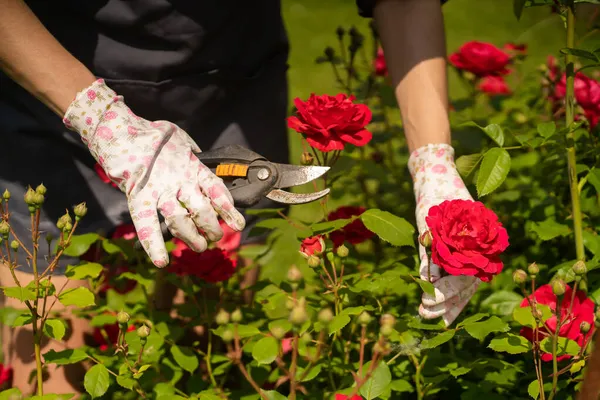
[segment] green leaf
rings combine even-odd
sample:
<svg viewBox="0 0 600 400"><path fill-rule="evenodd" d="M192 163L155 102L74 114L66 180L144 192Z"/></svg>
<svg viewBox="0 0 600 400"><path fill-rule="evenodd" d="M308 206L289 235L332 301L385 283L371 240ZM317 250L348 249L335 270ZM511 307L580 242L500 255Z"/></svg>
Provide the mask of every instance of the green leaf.
<svg viewBox="0 0 600 400"><path fill-rule="evenodd" d="M67 256L75 257L79 257L84 254L88 251L92 244L101 239L99 235L95 233L88 233L81 235L72 235L71 241L69 245L65 250L63 254Z"/></svg>
<svg viewBox="0 0 600 400"><path fill-rule="evenodd" d="M261 339L253 345L252 354L253 358L260 364L269 364L273 362L276 358L279 352L279 344L277 340L271 336L268 336Z"/></svg>
<svg viewBox="0 0 600 400"><path fill-rule="evenodd" d="M134 375L133 373L134 378L136 379L140 379L144 372L150 368L151 366L151 364L145 364L147 365L142 365Z"/></svg>
<svg viewBox="0 0 600 400"><path fill-rule="evenodd" d="M558 337L557 344L557 356L566 355L577 355L581 349L578 343L574 341L567 338L562 337ZM545 337L540 343L540 349L547 353L552 353L553 346L551 337Z"/></svg>
<svg viewBox="0 0 600 400"><path fill-rule="evenodd" d="M350 218L346 219L340 219L331 221L323 222L318 223L311 226L311 229L314 235L321 235L329 233L335 231L344 227L355 220L357 218Z"/></svg>
<svg viewBox="0 0 600 400"><path fill-rule="evenodd" d="M538 381L537 379L533 381L528 385L528 394L535 400L539 397L540 391L540 386Z"/></svg>
<svg viewBox="0 0 600 400"><path fill-rule="evenodd" d="M523 297L515 292L503 290L503 291L494 292L482 302L482 307L488 309L495 314L505 316L511 314L516 306L522 302Z"/></svg>
<svg viewBox="0 0 600 400"><path fill-rule="evenodd" d="M532 313L532 307L519 307L514 309L513 314L513 319L521 325L532 328L536 326L536 321ZM549 306L542 304L536 304L536 309L542 313L541 318L543 322L548 320L553 315L552 311Z"/></svg>
<svg viewBox="0 0 600 400"><path fill-rule="evenodd" d="M0 393L0 400L21 400L23 397L22 392L17 388L13 388L11 389L5 390L1 392Z"/></svg>
<svg viewBox="0 0 600 400"><path fill-rule="evenodd" d="M192 373L198 368L199 364L198 358L192 349L185 347L181 347L174 345L171 348L171 354L178 365L186 371Z"/></svg>
<svg viewBox="0 0 600 400"><path fill-rule="evenodd" d="M101 264L95 263L84 263L76 266L68 265L65 274L67 278L74 280L82 280L88 278L97 278L102 272L104 268Z"/></svg>
<svg viewBox="0 0 600 400"><path fill-rule="evenodd" d="M127 279L135 281L141 285L145 287L144 288L148 289L152 288L154 284L154 280L152 279L146 278L137 273L127 272L122 272L117 278L118 280L125 279Z"/></svg>
<svg viewBox="0 0 600 400"><path fill-rule="evenodd" d="M493 332L505 332L510 329L507 323L503 321L497 316L493 316L488 319L484 321L475 322L468 324L464 326L465 330L473 337L479 340L483 340L486 336Z"/></svg>
<svg viewBox="0 0 600 400"><path fill-rule="evenodd" d="M33 320L32 315L30 312L25 312L22 314L17 316L12 322L10 326L15 327L26 326L24 325L32 324Z"/></svg>
<svg viewBox="0 0 600 400"><path fill-rule="evenodd" d="M556 133L556 125L554 121L552 121L548 122L542 123L537 126L537 132L543 137L547 139L549 138Z"/></svg>
<svg viewBox="0 0 600 400"><path fill-rule="evenodd" d="M245 338L255 336L261 333L259 329L254 326L250 325L237 325L237 331L239 338ZM222 337L223 332L229 329L229 330L233 331L233 324L228 324L226 325L221 325L218 329L213 329L213 333L214 333L220 337Z"/></svg>
<svg viewBox="0 0 600 400"><path fill-rule="evenodd" d="M351 320L351 318L347 315L343 314L339 314L333 318L329 326L329 334L330 336L334 334L344 328Z"/></svg>
<svg viewBox="0 0 600 400"><path fill-rule="evenodd" d="M115 314L100 314L93 317L90 322L90 325L94 327L103 327L104 325L108 325L117 323L116 316Z"/></svg>
<svg viewBox="0 0 600 400"><path fill-rule="evenodd" d="M510 170L511 158L509 154L506 150L499 148L491 148L484 155L479 172L476 185L479 197L482 197L496 190L505 180Z"/></svg>
<svg viewBox="0 0 600 400"><path fill-rule="evenodd" d="M531 227L531 231L537 234L539 238L543 241L547 241L555 238L559 236L565 236L571 233L570 229L567 225L561 224L551 219L546 220L541 222L534 222Z"/></svg>
<svg viewBox="0 0 600 400"><path fill-rule="evenodd" d="M570 368L569 372L572 374L574 374L580 371L585 366L586 362L585 358L584 360L580 360L574 363L573 364Z"/></svg>
<svg viewBox="0 0 600 400"><path fill-rule="evenodd" d="M408 324L408 326L415 329L426 330L442 330L446 328L445 322L440 318L436 320L426 320L418 318L413 318Z"/></svg>
<svg viewBox="0 0 600 400"><path fill-rule="evenodd" d="M506 352L510 354L518 354L530 351L532 347L530 342L523 337L509 333L505 333L493 339L487 347L497 352Z"/></svg>
<svg viewBox="0 0 600 400"><path fill-rule="evenodd" d="M32 301L36 300L36 295L35 291L28 287L22 287L17 286L13 287L3 287L4 295L11 298L14 298L22 302L28 301Z"/></svg>
<svg viewBox="0 0 600 400"><path fill-rule="evenodd" d="M524 8L527 0L513 0L513 12L517 19L518 20L520 20Z"/></svg>
<svg viewBox="0 0 600 400"><path fill-rule="evenodd" d="M316 378L321 371L322 369L322 364L317 364L312 367L309 371L307 375L302 379L302 382L306 382ZM304 373L305 370L303 368L299 368L297 375L297 378L300 379Z"/></svg>
<svg viewBox="0 0 600 400"><path fill-rule="evenodd" d="M50 350L43 355L45 362L50 364L63 365L74 364L82 361L88 358L88 356L83 350L79 349L69 349L58 352L54 350Z"/></svg>
<svg viewBox="0 0 600 400"><path fill-rule="evenodd" d="M455 334L456 330L450 330L439 333L431 338L426 339L421 342L421 349L429 349L437 347L447 342L453 338Z"/></svg>
<svg viewBox="0 0 600 400"><path fill-rule="evenodd" d="M577 57L586 59L592 61L596 62L600 62L600 60L596 54L592 52L586 50L574 48L564 48L559 51L563 54L568 54L573 55Z"/></svg>
<svg viewBox="0 0 600 400"><path fill-rule="evenodd" d="M463 321L457 324L457 327L459 327L476 322L477 322L484 318L489 316L489 314L485 313L478 313L474 315L464 319Z"/></svg>
<svg viewBox="0 0 600 400"><path fill-rule="evenodd" d="M47 319L44 325L43 330L44 334L48 336L57 340L62 340L66 332L66 328L67 328L66 324L63 320L59 319Z"/></svg>
<svg viewBox="0 0 600 400"><path fill-rule="evenodd" d="M359 216L368 229L377 235L383 240L395 246L407 246L414 247L414 243L413 236L415 231L413 226L404 219L396 216L388 212L377 209L369 209Z"/></svg>
<svg viewBox="0 0 600 400"><path fill-rule="evenodd" d="M265 395L268 400L288 400L286 396L283 395L278 392L273 390L265 391L263 389L263 394Z"/></svg>
<svg viewBox="0 0 600 400"><path fill-rule="evenodd" d="M419 278L415 278L415 280L419 285L424 293L429 294L427 295L435 296L435 289L434 285L430 282L427 281Z"/></svg>
<svg viewBox="0 0 600 400"><path fill-rule="evenodd" d="M479 125L472 121L470 121L459 125L462 126L466 126L475 127L481 130L497 144L501 147L504 145L504 134L502 128L497 124L491 124L485 127Z"/></svg>
<svg viewBox="0 0 600 400"><path fill-rule="evenodd" d="M456 167L460 174L463 178L467 178L475 170L477 166L483 158L483 154L479 153L476 154L466 155L458 158L455 162Z"/></svg>
<svg viewBox="0 0 600 400"><path fill-rule="evenodd" d="M101 397L107 392L109 385L109 373L106 367L102 364L96 364L87 371L84 378L84 386L86 390L91 396L93 398Z"/></svg>
<svg viewBox="0 0 600 400"><path fill-rule="evenodd" d="M414 389L410 382L406 381L408 380L399 379L391 382L390 387L391 390L395 392L406 392L410 393L414 391Z"/></svg>
<svg viewBox="0 0 600 400"><path fill-rule="evenodd" d="M369 379L360 387L360 394L367 399L375 399L384 393L388 388L392 380L392 376L388 366L385 362L379 362ZM362 377L364 377L371 366L371 362L367 362L363 367L362 372Z"/></svg>
<svg viewBox="0 0 600 400"><path fill-rule="evenodd" d="M70 289L61 293L58 298L61 303L66 306L73 305L79 307L85 307L95 305L95 301L94 294L85 287L77 287L79 288Z"/></svg>

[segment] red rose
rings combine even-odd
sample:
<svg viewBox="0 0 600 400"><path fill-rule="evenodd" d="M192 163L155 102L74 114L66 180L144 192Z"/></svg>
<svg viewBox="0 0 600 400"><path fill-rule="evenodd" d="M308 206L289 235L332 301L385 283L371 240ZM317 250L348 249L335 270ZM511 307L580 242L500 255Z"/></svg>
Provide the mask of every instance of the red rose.
<svg viewBox="0 0 600 400"><path fill-rule="evenodd" d="M229 227L223 220L219 220L220 225L224 233L223 237L216 243L216 246L221 249L230 254L239 248L241 241L241 232L236 231Z"/></svg>
<svg viewBox="0 0 600 400"><path fill-rule="evenodd" d="M387 76L388 72L386 62L384 55L383 49L379 48L377 51L376 57L373 62L374 69L375 71L375 75L380 76Z"/></svg>
<svg viewBox="0 0 600 400"><path fill-rule="evenodd" d="M517 56L523 56L527 54L527 44L522 44L508 43L503 46L503 50L509 54L514 57Z"/></svg>
<svg viewBox="0 0 600 400"><path fill-rule="evenodd" d="M493 277L502 271L503 264L499 256L508 246L508 235L495 213L485 207L482 203L469 200L448 200L430 208L426 221L432 235L432 261L451 275L464 275L475 276L483 281L489 282Z"/></svg>
<svg viewBox="0 0 600 400"><path fill-rule="evenodd" d="M560 307L560 312L562 324L558 333L560 337L567 338L576 342L580 347L584 347L592 337L594 329L594 303L586 295L583 291L577 291L572 305L571 302L573 295L572 289L567 285ZM550 284L541 286L531 295L521 303L520 307L529 307L534 298L536 303L547 305L555 313L558 299L554 293ZM540 341L552 334L556 333L557 319L555 314L545 322L550 331L550 333L545 326L538 328L538 340ZM522 327L520 334L531 342L535 341L533 329L528 327ZM580 327L582 322L588 322L592 328L585 334L581 332ZM548 353L544 353L541 357L543 361L552 361L552 354ZM571 355L563 355L558 357L558 360L569 359Z"/></svg>
<svg viewBox="0 0 600 400"><path fill-rule="evenodd" d="M363 400L363 398L361 396L357 395L350 397L348 395L340 394L336 394L335 396L335 400Z"/></svg>
<svg viewBox="0 0 600 400"><path fill-rule="evenodd" d="M4 364L0 363L0 388L6 385L8 386L11 384L13 376L13 369L9 366L5 366Z"/></svg>
<svg viewBox="0 0 600 400"><path fill-rule="evenodd" d="M117 323L113 324L105 325L101 328L95 327L93 334L93 338L96 343L101 351L106 351L117 344L118 337L120 329ZM133 324L128 326L127 333L136 329L136 328Z"/></svg>
<svg viewBox="0 0 600 400"><path fill-rule="evenodd" d="M303 257L307 258L311 256L316 253L317 255L322 253L325 249L325 244L322 236L318 235L312 237L306 238L301 242L300 252Z"/></svg>
<svg viewBox="0 0 600 400"><path fill-rule="evenodd" d="M510 89L505 81L503 77L497 76L486 76L488 77L483 77L478 86L479 90L487 94L492 95L503 95L511 93Z"/></svg>
<svg viewBox="0 0 600 400"><path fill-rule="evenodd" d="M121 238L127 240L134 240L137 235L134 224L122 224L118 226L117 226L113 233L111 237L113 239L119 239Z"/></svg>
<svg viewBox="0 0 600 400"><path fill-rule="evenodd" d="M297 97L294 101L297 111L296 115L288 118L288 127L304 135L309 145L324 152L336 150L343 150L346 143L352 144L356 146L365 146L371 139L373 134L364 128L371 121L372 115L370 110L366 105L353 103L354 96L347 97L344 93L333 96L325 95L319 96L312 94L305 103Z"/></svg>
<svg viewBox="0 0 600 400"><path fill-rule="evenodd" d="M109 184L117 189L118 187L115 183L111 181L106 173L102 167L99 163L94 164L94 169L97 174L102 181L103 182Z"/></svg>
<svg viewBox="0 0 600 400"><path fill-rule="evenodd" d="M448 61L458 69L468 71L478 76L499 75L506 75L510 71L506 68L510 61L510 56L492 44L475 41L471 41L462 45L458 52L451 54Z"/></svg>
<svg viewBox="0 0 600 400"><path fill-rule="evenodd" d="M590 125L593 129L597 125L600 119L600 82L596 81L580 72L575 75L574 82L574 92L577 103L583 110L584 114ZM561 78L556 83L553 91L549 97L554 104L554 109L557 110L562 106L564 98L566 94L566 74L562 74ZM550 69L550 77L555 76L560 72L556 66Z"/></svg>
<svg viewBox="0 0 600 400"><path fill-rule="evenodd" d="M174 273L181 276L190 275L195 276L209 282L214 283L224 281L230 278L235 272L237 261L229 257L227 253L221 249L217 248L205 250L204 252L198 253L192 250L181 240L175 238L173 241L177 247L172 252L172 261L169 270Z"/></svg>
<svg viewBox="0 0 600 400"><path fill-rule="evenodd" d="M330 238L333 242L335 247L338 247L346 241L352 244L356 244L361 243L371 238L374 234L368 230L360 219L355 220L341 229L330 233ZM352 217L361 215L366 210L364 207L346 206L342 206L328 215L328 221L331 221L341 219L347 219Z"/></svg>

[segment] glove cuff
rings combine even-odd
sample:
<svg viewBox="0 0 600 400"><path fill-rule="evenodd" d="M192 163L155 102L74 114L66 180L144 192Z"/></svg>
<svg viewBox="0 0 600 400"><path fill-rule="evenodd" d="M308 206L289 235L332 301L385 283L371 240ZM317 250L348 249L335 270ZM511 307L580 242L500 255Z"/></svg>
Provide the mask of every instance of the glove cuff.
<svg viewBox="0 0 600 400"><path fill-rule="evenodd" d="M79 92L67 110L63 119L64 125L69 129L79 133L84 143L89 146L93 141L98 125L106 116L114 103L123 102L123 97L118 95L110 88L106 85L103 79L98 79L93 84Z"/></svg>
<svg viewBox="0 0 600 400"><path fill-rule="evenodd" d="M426 172L428 166L435 165L441 165L446 167L450 166L455 169L454 158L455 150L450 144L440 143L442 144L428 144L413 151L409 157L408 166L413 182L417 181L420 175Z"/></svg>

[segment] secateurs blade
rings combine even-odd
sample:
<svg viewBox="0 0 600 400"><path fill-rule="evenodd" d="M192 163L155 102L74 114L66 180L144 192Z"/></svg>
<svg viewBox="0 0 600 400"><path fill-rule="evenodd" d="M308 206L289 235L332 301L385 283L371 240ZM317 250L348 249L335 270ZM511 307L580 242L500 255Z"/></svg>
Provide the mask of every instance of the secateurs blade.
<svg viewBox="0 0 600 400"><path fill-rule="evenodd" d="M264 157L250 150L238 145L230 145L195 154L202 163L208 167L218 176L224 180L233 198L236 207L247 208L256 204L264 197L276 202L286 204L305 204L319 199L329 194L329 188L314 193L292 193L281 189L300 185L310 182L322 176L328 171L330 167L316 166L297 166L270 162Z"/></svg>

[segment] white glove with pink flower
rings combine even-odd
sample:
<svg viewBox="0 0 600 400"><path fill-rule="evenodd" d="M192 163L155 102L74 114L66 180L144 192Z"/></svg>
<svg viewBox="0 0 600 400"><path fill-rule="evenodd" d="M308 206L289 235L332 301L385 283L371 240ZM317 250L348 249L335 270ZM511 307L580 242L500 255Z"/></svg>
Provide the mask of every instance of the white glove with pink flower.
<svg viewBox="0 0 600 400"><path fill-rule="evenodd" d="M244 217L235 209L232 197L221 179L214 175L194 154L201 151L192 138L179 127L169 121L148 121L137 116L127 107L122 96L119 96L100 79L79 93L67 111L63 121L68 128L78 132L93 156L109 177L127 196L130 213L140 241L153 263L160 268L166 266L169 260L159 222L158 211L162 215L169 230L174 236L182 240L194 251L201 252L208 247L207 239L216 242L224 235L218 220L219 214L233 230L242 231L245 225Z"/></svg>
<svg viewBox="0 0 600 400"><path fill-rule="evenodd" d="M412 152L408 165L413 181L416 203L416 219L419 236L429 230L426 221L430 208L448 200L462 199L467 200L473 200L457 170L454 161L454 150L449 144L429 144ZM473 276L442 276L440 267L429 260L426 249L421 244L419 248L420 260L420 275L422 279L432 282L435 288L435 296L423 294L419 314L426 319L433 319L442 316L446 325L450 325L461 312L476 291L481 281Z"/></svg>

